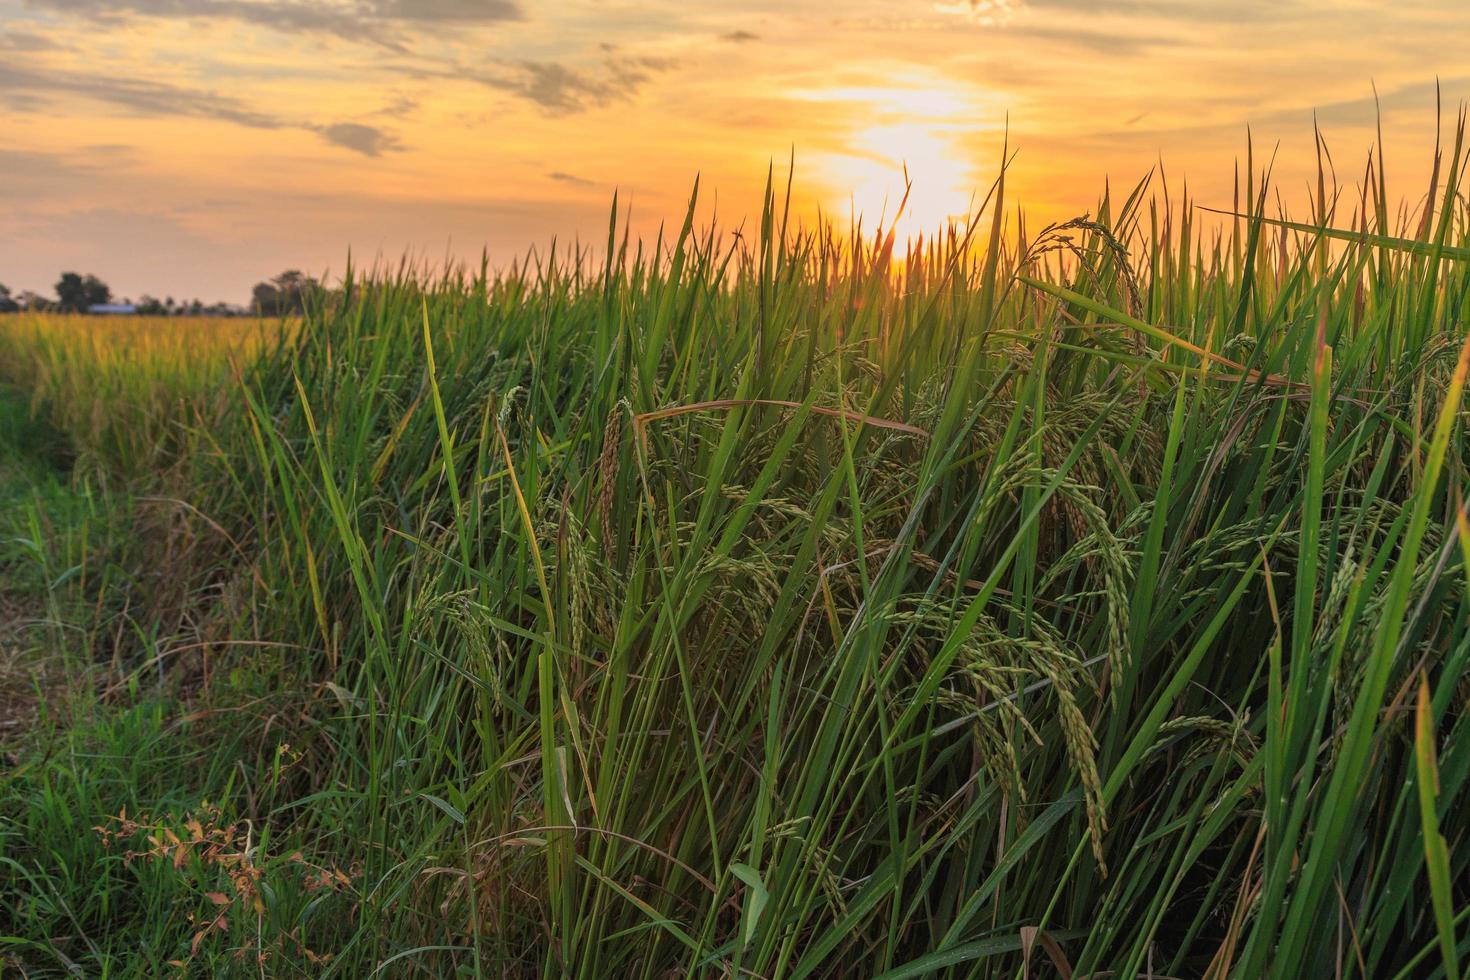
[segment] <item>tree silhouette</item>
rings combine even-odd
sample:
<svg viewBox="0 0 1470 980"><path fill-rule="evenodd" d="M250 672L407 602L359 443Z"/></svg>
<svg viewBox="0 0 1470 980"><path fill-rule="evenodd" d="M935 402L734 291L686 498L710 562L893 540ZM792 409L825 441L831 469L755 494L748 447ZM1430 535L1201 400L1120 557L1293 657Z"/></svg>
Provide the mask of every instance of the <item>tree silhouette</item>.
<svg viewBox="0 0 1470 980"><path fill-rule="evenodd" d="M304 274L298 270L287 270L269 281L256 284L252 291L252 301L260 315L278 316L302 313L308 297L320 289L320 283L315 279Z"/></svg>
<svg viewBox="0 0 1470 980"><path fill-rule="evenodd" d="M91 305L108 303L111 298L110 288L102 281L94 275L89 274L84 276L75 272L63 272L55 288L58 299L58 308L61 312L84 313Z"/></svg>

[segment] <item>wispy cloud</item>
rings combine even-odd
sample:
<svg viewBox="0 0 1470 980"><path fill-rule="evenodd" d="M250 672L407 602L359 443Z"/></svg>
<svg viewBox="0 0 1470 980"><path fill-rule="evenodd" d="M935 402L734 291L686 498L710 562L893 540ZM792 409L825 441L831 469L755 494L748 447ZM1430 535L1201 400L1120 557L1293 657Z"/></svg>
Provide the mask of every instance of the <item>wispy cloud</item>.
<svg viewBox="0 0 1470 980"><path fill-rule="evenodd" d="M576 186L587 187L595 186L595 182L585 178L569 173L562 171L553 171L547 174L548 178L552 180Z"/></svg>
<svg viewBox="0 0 1470 980"><path fill-rule="evenodd" d="M475 23L519 20L524 16L518 4L512 0L381 0L363 5L374 17L407 21Z"/></svg>
<svg viewBox="0 0 1470 980"><path fill-rule="evenodd" d="M735 43L748 43L760 40L760 35L747 30L734 30L721 35L722 40Z"/></svg>
<svg viewBox="0 0 1470 980"><path fill-rule="evenodd" d="M235 21L288 33L323 34L358 43L370 43L397 50L405 50L403 29L445 23L482 24L521 20L524 15L516 0L356 0L348 4L332 4L302 0L27 0L31 8L98 20L171 19Z"/></svg>
<svg viewBox="0 0 1470 980"><path fill-rule="evenodd" d="M376 157L388 152L401 149L401 145L396 138L380 129L369 125L354 123L339 123L320 127L311 128L330 143L372 157Z"/></svg>
<svg viewBox="0 0 1470 980"><path fill-rule="evenodd" d="M370 113L370 115L399 119L403 119L410 116L420 108L421 100L415 97L404 94L398 94L380 108Z"/></svg>
<svg viewBox="0 0 1470 980"><path fill-rule="evenodd" d="M290 125L279 117L253 109L236 98L207 91L185 88L146 79L111 75L98 75L12 63L0 65L0 92L21 93L37 96L69 94L107 103L145 115L174 115L219 119L254 128L275 129Z"/></svg>
<svg viewBox="0 0 1470 980"><path fill-rule="evenodd" d="M657 73L668 70L673 64L665 59L608 54L600 71L591 72L574 69L558 62L522 62L506 76L497 78L492 76L481 79L485 84L521 95L553 114L572 113L630 98Z"/></svg>
<svg viewBox="0 0 1470 980"><path fill-rule="evenodd" d="M317 124L259 110L234 97L213 92L127 76L82 73L21 63L0 64L0 97L39 100L60 95L71 95L111 105L145 116L177 116L218 120L256 129L300 129L315 133L330 143L372 157L400 147L396 139L375 127L352 123Z"/></svg>
<svg viewBox="0 0 1470 980"><path fill-rule="evenodd" d="M1081 49L1100 54L1115 56L1135 56L1157 47L1176 46L1178 40L1161 35L1121 30L1115 31L1080 29L1043 24L1009 24L998 29L1005 34L1027 38L1052 46Z"/></svg>
<svg viewBox="0 0 1470 980"><path fill-rule="evenodd" d="M495 63L487 67L430 68L416 65L403 68L404 74L419 78L445 78L473 82L526 99L551 116L568 115L630 99L658 74L672 69L676 63L673 59L625 54L604 44L602 62L594 68L574 67L562 61L527 60Z"/></svg>
<svg viewBox="0 0 1470 980"><path fill-rule="evenodd" d="M54 41L41 35L24 32L8 32L0 35L0 50L24 52L33 52L59 49L60 45Z"/></svg>

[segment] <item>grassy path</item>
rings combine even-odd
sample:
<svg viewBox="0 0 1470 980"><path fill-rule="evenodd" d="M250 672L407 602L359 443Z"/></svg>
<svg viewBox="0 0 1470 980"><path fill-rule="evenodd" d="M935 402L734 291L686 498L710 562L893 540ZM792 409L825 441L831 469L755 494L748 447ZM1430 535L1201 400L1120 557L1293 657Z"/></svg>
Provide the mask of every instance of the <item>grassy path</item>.
<svg viewBox="0 0 1470 980"><path fill-rule="evenodd" d="M124 494L101 490L70 473L69 440L45 420L34 417L25 391L0 383L0 976L14 965L26 975L165 975L190 936L186 904L197 902L195 883L186 876L154 881L118 848L110 848L96 829L113 815L152 806L202 812L206 789L223 792L219 779L200 782L190 764L211 750L178 722L179 704L172 698L135 682L118 689L119 665L103 656L129 621L117 584L134 580L120 563L135 514Z"/></svg>
<svg viewBox="0 0 1470 980"><path fill-rule="evenodd" d="M81 512L79 497L67 484L59 434L32 416L24 394L11 385L0 385L0 746L6 746L27 735L35 723L38 705L59 681L54 625L47 622L57 609L51 585L47 536L59 532L66 536Z"/></svg>

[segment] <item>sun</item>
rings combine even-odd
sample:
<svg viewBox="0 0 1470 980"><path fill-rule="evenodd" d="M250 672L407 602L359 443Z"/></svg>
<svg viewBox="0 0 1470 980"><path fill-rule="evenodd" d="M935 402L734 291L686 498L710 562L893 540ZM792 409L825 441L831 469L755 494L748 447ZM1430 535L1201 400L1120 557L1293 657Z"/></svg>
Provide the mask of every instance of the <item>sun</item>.
<svg viewBox="0 0 1470 980"><path fill-rule="evenodd" d="M969 165L955 154L951 139L928 124L912 122L873 126L854 134L853 145L864 153L838 157L829 163L831 178L850 189L846 205L854 219L860 218L865 229L874 230L880 227L894 230L900 239L936 232L951 224L963 224L969 217L973 195Z"/></svg>
<svg viewBox="0 0 1470 980"><path fill-rule="evenodd" d="M829 89L817 96L823 101L859 104L862 122L849 132L840 151L820 154L816 161L821 183L832 189L823 200L828 216L838 221L849 215L861 221L865 232L892 228L900 240L934 233L969 220L977 187L973 164L962 147L963 138L982 128L974 123L979 109L966 92L949 85L931 84L923 86Z"/></svg>

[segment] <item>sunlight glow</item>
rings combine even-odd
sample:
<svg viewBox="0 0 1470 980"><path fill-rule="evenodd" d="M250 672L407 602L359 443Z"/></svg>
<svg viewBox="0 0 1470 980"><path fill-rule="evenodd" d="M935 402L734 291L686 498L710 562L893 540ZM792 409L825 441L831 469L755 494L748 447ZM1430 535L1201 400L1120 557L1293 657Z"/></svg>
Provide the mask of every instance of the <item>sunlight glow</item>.
<svg viewBox="0 0 1470 980"><path fill-rule="evenodd" d="M836 186L851 189L844 207L834 210L834 219L846 209L869 230L875 232L880 222L884 228L895 227L899 239L935 232L952 222L962 224L968 219L973 191L970 166L958 157L951 138L940 128L928 123L912 122L873 126L857 132L851 140L854 154L834 155L824 162L825 177ZM894 216L904 196L905 168L910 184L907 203L895 223Z"/></svg>
<svg viewBox="0 0 1470 980"><path fill-rule="evenodd" d="M832 190L825 203L830 217L840 220L848 215L861 219L865 231L875 231L879 223L895 229L900 240L939 231L952 222L962 224L968 219L977 185L976 171L961 140L989 128L974 92L940 78L904 79L917 84L831 88L805 95L808 100L841 104L856 109L854 127L840 151L820 154L816 161L821 182ZM894 218L905 192L905 169L910 183L907 205L895 224Z"/></svg>

